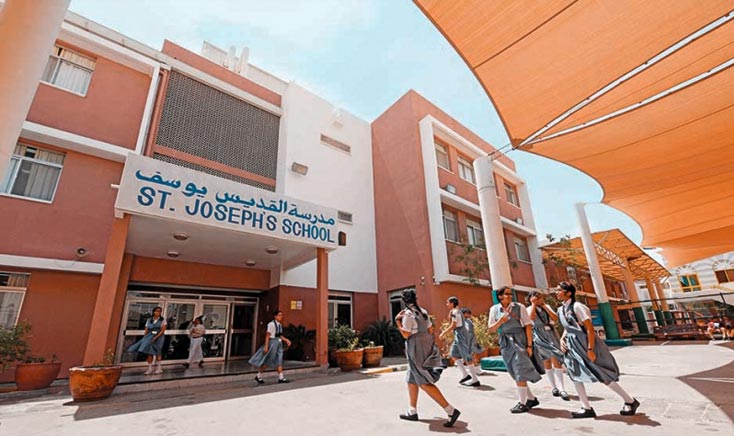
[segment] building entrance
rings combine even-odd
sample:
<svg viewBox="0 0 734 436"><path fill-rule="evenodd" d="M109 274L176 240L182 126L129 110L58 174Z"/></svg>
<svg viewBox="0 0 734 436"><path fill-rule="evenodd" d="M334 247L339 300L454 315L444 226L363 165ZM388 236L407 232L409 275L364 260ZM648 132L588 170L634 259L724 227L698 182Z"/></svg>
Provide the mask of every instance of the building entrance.
<svg viewBox="0 0 734 436"><path fill-rule="evenodd" d="M118 342L116 355L120 363L133 364L145 361L145 356L126 352L131 345L143 337L146 322L152 315L152 309L158 306L163 308L163 316L167 323L163 352L163 360L184 362L188 357L190 341L187 332L194 318L202 315L206 332L202 347L205 361L219 361L249 357L254 351L259 297L243 295L228 295L224 292L176 289L162 290L140 290L128 290Z"/></svg>

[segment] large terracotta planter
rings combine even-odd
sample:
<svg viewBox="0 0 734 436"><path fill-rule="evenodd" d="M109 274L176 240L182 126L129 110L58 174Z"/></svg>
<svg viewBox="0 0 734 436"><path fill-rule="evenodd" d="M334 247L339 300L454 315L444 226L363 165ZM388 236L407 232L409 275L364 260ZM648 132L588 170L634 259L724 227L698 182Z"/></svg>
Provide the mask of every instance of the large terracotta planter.
<svg viewBox="0 0 734 436"><path fill-rule="evenodd" d="M363 349L363 365L365 368L376 367L380 366L381 360L383 356L383 346L378 346L374 347L368 347Z"/></svg>
<svg viewBox="0 0 734 436"><path fill-rule="evenodd" d="M49 363L39 363L17 364L15 371L15 380L18 391L23 391L43 389L47 388L57 377L61 367L61 362L53 362Z"/></svg>
<svg viewBox="0 0 734 436"><path fill-rule="evenodd" d="M358 349L353 351L347 351L337 350L337 361L339 366L342 371L350 371L360 369L362 365L363 355L363 349Z"/></svg>
<svg viewBox="0 0 734 436"><path fill-rule="evenodd" d="M500 348L498 347L489 347L488 350L488 355L491 356L499 356L500 354Z"/></svg>
<svg viewBox="0 0 734 436"><path fill-rule="evenodd" d="M69 384L71 393L75 401L89 401L100 400L109 397L119 381L122 370L122 366L117 365L113 366L87 367L75 367L70 369L70 373Z"/></svg>

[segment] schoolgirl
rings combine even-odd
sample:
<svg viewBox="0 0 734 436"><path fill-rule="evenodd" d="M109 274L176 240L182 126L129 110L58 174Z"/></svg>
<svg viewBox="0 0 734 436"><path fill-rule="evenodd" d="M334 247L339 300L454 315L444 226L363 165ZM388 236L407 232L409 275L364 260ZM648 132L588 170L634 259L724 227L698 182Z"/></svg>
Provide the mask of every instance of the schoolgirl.
<svg viewBox="0 0 734 436"><path fill-rule="evenodd" d="M570 397L565 390L562 364L564 356L560 346L560 338L554 326L558 319L557 313L546 304L544 295L537 291L531 291L527 298L529 305L527 309L529 317L533 322L533 338L537 356L543 363L552 392L553 397L560 397L566 401L570 401Z"/></svg>
<svg viewBox="0 0 734 436"><path fill-rule="evenodd" d="M477 376L477 371L474 365L473 350L471 346L471 338L465 326L465 320L459 308L459 302L458 298L453 296L447 299L446 305L450 309L449 313L450 325L438 336L442 340L448 333L453 332L454 336L454 340L450 350L450 355L455 359L456 363L462 374L462 378L459 383L466 386L479 387L480 383Z"/></svg>

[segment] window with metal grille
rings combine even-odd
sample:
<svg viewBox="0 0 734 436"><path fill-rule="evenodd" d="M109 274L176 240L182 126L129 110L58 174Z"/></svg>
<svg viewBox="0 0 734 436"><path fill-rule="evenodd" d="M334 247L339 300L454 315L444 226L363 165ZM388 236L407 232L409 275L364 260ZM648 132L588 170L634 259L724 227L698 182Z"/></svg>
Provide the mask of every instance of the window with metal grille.
<svg viewBox="0 0 734 436"><path fill-rule="evenodd" d="M87 91L95 65L95 60L68 49L59 46L55 46L53 52L50 56L42 76L41 81L45 82L78 94L85 95Z"/></svg>
<svg viewBox="0 0 734 436"><path fill-rule="evenodd" d="M276 178L280 118L275 115L205 84L174 71L170 76L156 141L157 144L177 150L272 179Z"/></svg>
<svg viewBox="0 0 734 436"><path fill-rule="evenodd" d="M55 194L63 165L65 154L21 144L17 144L10 161L4 180L0 185L0 192L16 196L51 202Z"/></svg>
<svg viewBox="0 0 734 436"><path fill-rule="evenodd" d="M353 218L351 213L346 212L342 211L338 211L338 220L342 221L343 222L351 224L353 222Z"/></svg>
<svg viewBox="0 0 734 436"><path fill-rule="evenodd" d="M186 168L207 173L222 178L273 192L275 191L275 187L258 182L242 177L237 176L217 170L195 164L182 160L159 154L154 153L153 157L155 159L170 163Z"/></svg>
<svg viewBox="0 0 734 436"><path fill-rule="evenodd" d="M21 273L0 272L0 328L13 328L17 323L24 298L30 275Z"/></svg>
<svg viewBox="0 0 734 436"><path fill-rule="evenodd" d="M344 143L332 138L325 135L321 134L321 143L334 147L347 153L351 155L351 147Z"/></svg>

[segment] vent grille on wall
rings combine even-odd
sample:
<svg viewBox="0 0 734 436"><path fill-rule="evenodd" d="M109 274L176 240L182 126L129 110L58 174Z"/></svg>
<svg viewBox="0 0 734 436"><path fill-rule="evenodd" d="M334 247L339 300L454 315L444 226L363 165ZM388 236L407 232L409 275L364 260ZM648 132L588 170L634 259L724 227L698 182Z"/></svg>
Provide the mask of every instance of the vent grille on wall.
<svg viewBox="0 0 734 436"><path fill-rule="evenodd" d="M353 221L353 217L351 213L340 211L338 211L338 220L342 221L346 223L350 223L350 225Z"/></svg>
<svg viewBox="0 0 734 436"><path fill-rule="evenodd" d="M174 71L170 75L158 132L156 143L170 148L269 178L275 179L277 170L278 140L280 118L277 116L218 90Z"/></svg>
<svg viewBox="0 0 734 436"><path fill-rule="evenodd" d="M334 147L343 151L347 153L351 154L351 147L344 143L332 138L322 134L321 137L321 142L327 145Z"/></svg>

